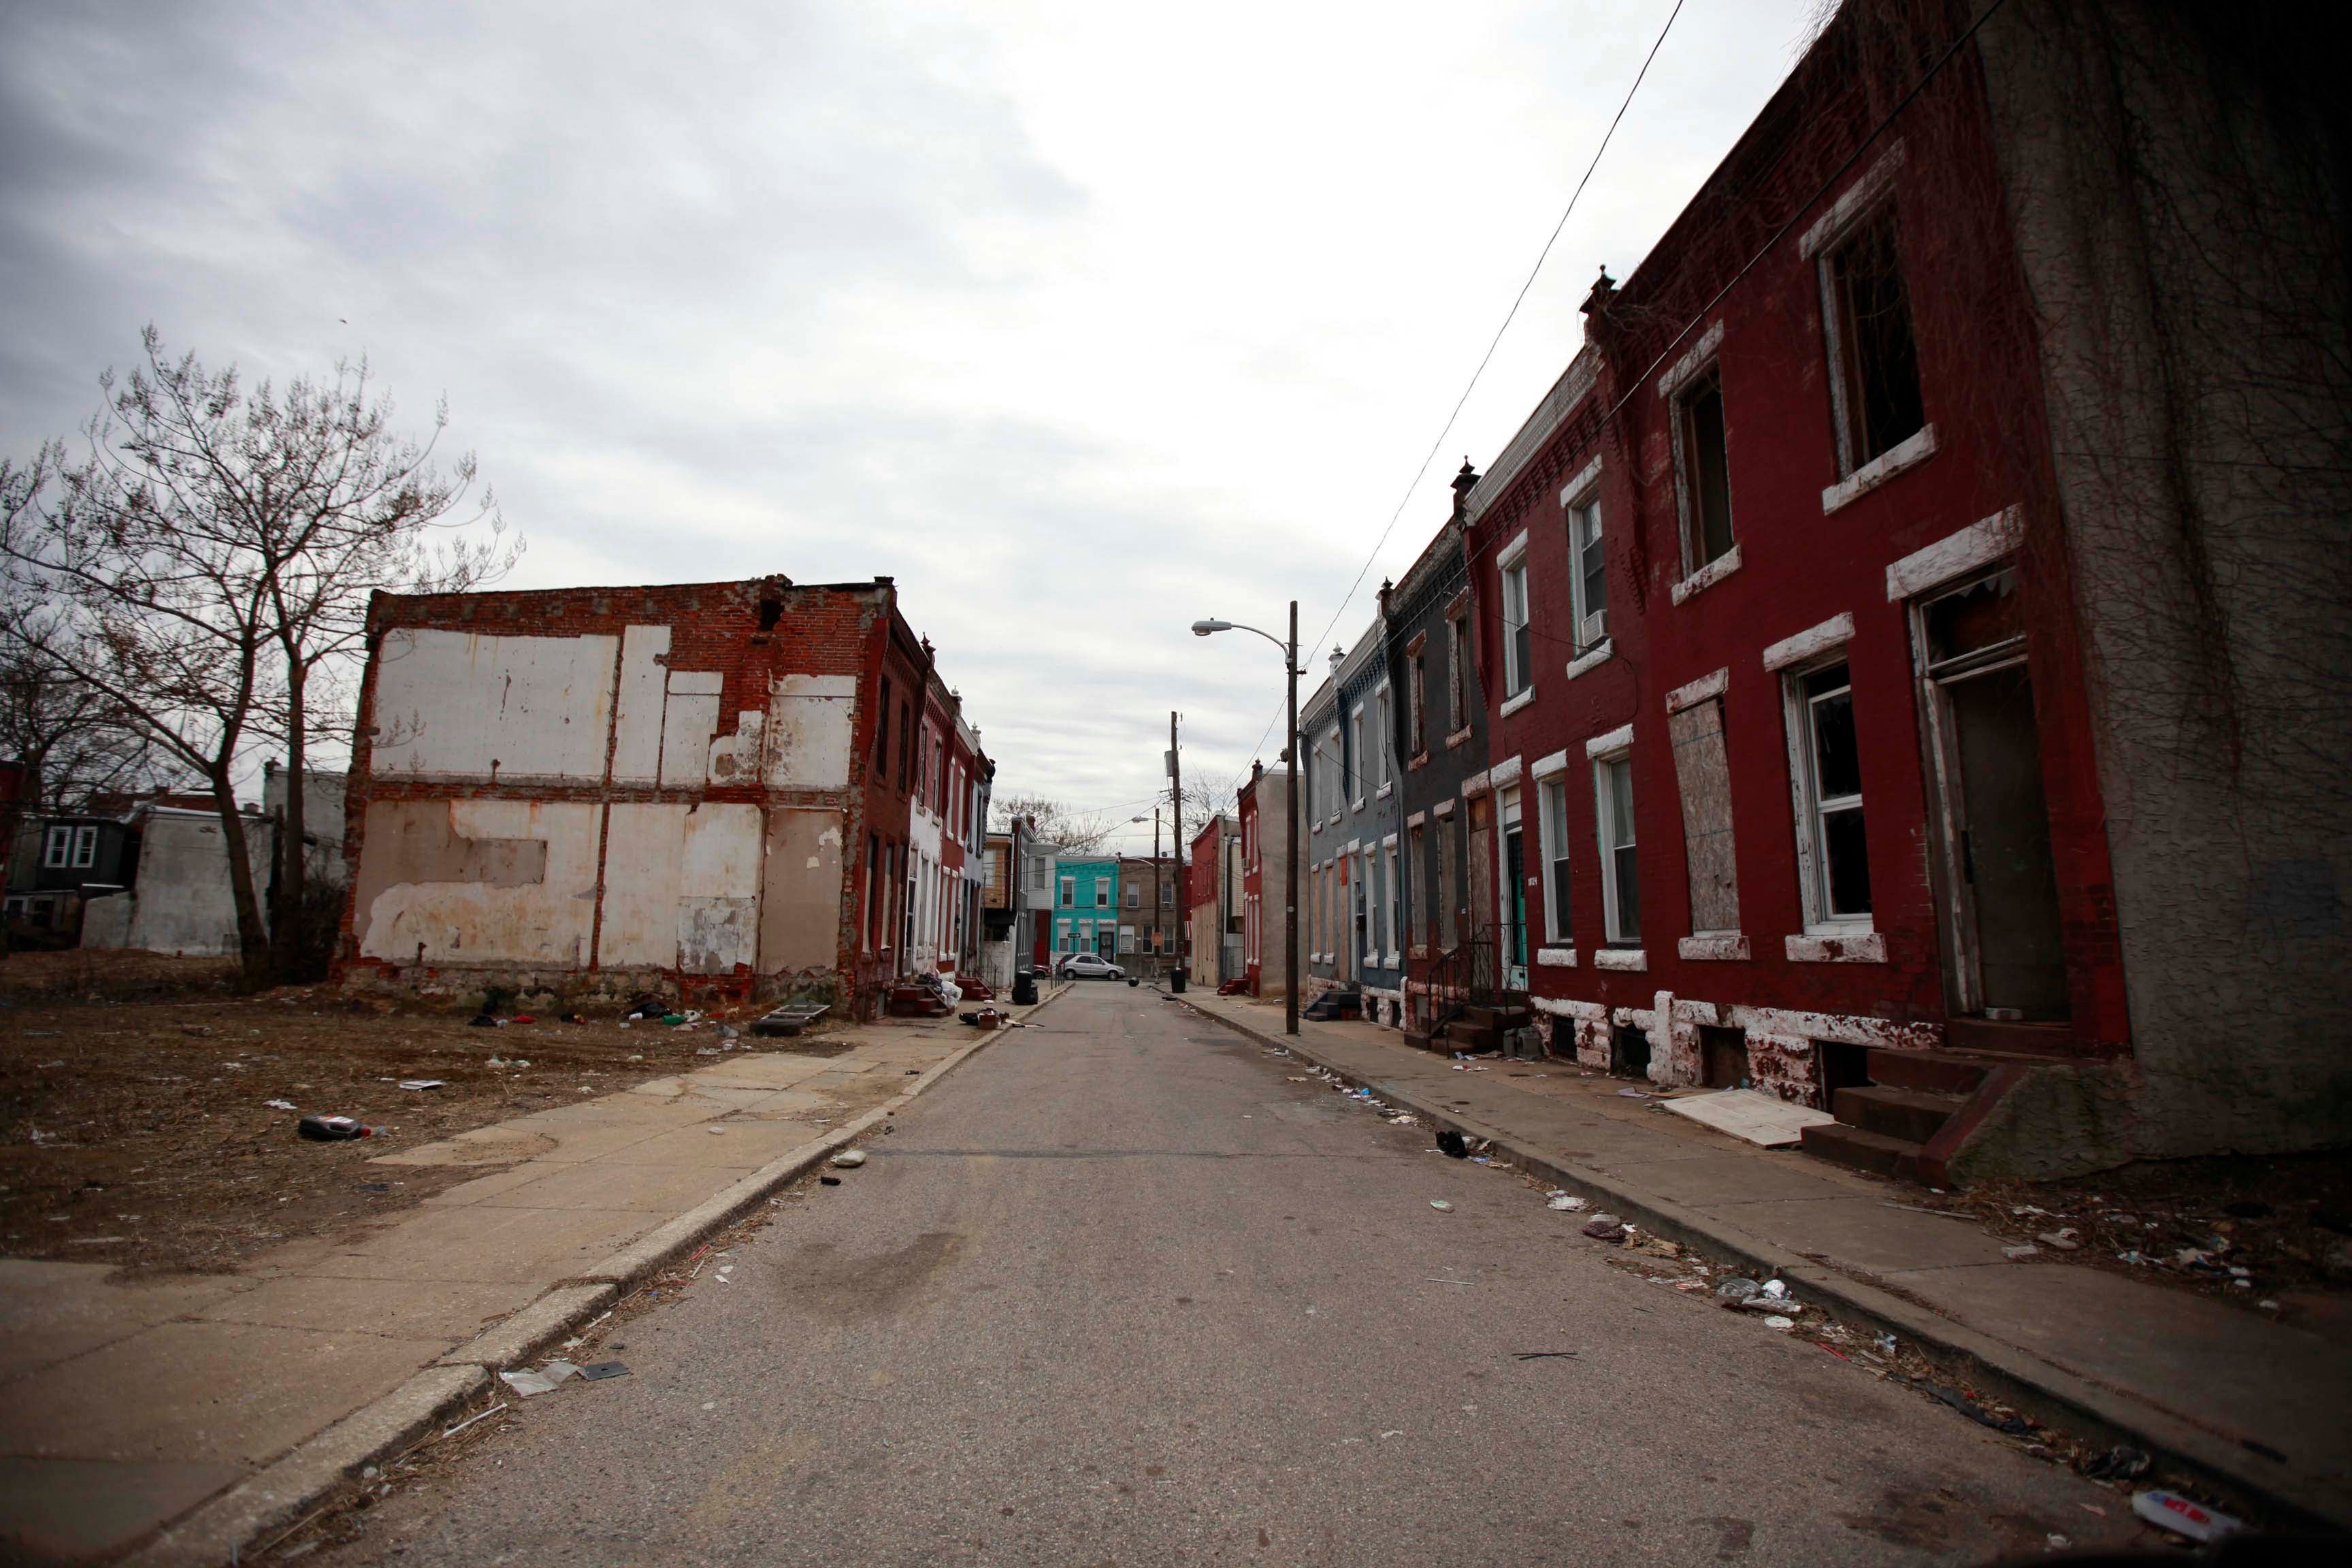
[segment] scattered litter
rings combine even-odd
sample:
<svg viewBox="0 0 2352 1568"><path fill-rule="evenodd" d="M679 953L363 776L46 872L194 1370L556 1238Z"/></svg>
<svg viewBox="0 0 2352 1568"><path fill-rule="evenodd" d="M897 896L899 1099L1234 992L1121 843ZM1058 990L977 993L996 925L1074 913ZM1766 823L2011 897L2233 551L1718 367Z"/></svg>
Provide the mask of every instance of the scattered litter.
<svg viewBox="0 0 2352 1568"><path fill-rule="evenodd" d="M541 1370L541 1374L555 1384L560 1384L570 1377L580 1374L582 1368L567 1361L559 1359L547 1363Z"/></svg>
<svg viewBox="0 0 2352 1568"><path fill-rule="evenodd" d="M1793 1321L1786 1316L1771 1315L1763 1319L1766 1327L1783 1331L1792 1331L1795 1326Z"/></svg>
<svg viewBox="0 0 2352 1568"><path fill-rule="evenodd" d="M717 1126L711 1126L706 1130L711 1135L723 1135L725 1131L724 1128Z"/></svg>
<svg viewBox="0 0 2352 1568"><path fill-rule="evenodd" d="M444 1080L425 1079L401 1079L396 1087L407 1090L426 1090L445 1087Z"/></svg>
<svg viewBox="0 0 2352 1568"><path fill-rule="evenodd" d="M1766 1312L1775 1312L1801 1316L1806 1310L1802 1304L1790 1300L1770 1298L1759 1295L1735 1304L1744 1310Z"/></svg>
<svg viewBox="0 0 2352 1568"><path fill-rule="evenodd" d="M2206 1509L2189 1499L2170 1491L2154 1489L2135 1493L2132 1509L2141 1519L2194 1542L2209 1542L2243 1529L2241 1520Z"/></svg>
<svg viewBox="0 0 2352 1568"><path fill-rule="evenodd" d="M1387 1119L1391 1125L1401 1125L1409 1126L1417 1124L1416 1119L1409 1114L1397 1114Z"/></svg>
<svg viewBox="0 0 2352 1568"><path fill-rule="evenodd" d="M1467 1286L1475 1285L1475 1281L1456 1279L1435 1277L1424 1277L1424 1282L1440 1283L1452 1285Z"/></svg>
<svg viewBox="0 0 2352 1568"><path fill-rule="evenodd" d="M2069 1226L2059 1230L2039 1233L2034 1239L2058 1251L2071 1251L2079 1249L2078 1231L2074 1227Z"/></svg>
<svg viewBox="0 0 2352 1568"><path fill-rule="evenodd" d="M499 1377L520 1396L527 1398L556 1392L557 1383L541 1373L528 1369L501 1372Z"/></svg>
<svg viewBox="0 0 2352 1568"><path fill-rule="evenodd" d="M2070 1538L2061 1533L2053 1532L2046 1534L2045 1540L2049 1550L2061 1551L2069 1549L2073 1544Z"/></svg>
<svg viewBox="0 0 2352 1568"><path fill-rule="evenodd" d="M868 1157L862 1149L849 1148L835 1153L831 1159L830 1163L836 1168L856 1168L863 1165Z"/></svg>
<svg viewBox="0 0 2352 1568"><path fill-rule="evenodd" d="M1744 1301L1759 1295L1761 1288L1757 1281L1744 1278L1731 1278L1719 1282L1716 1293L1721 1299L1735 1303Z"/></svg>
<svg viewBox="0 0 2352 1568"><path fill-rule="evenodd" d="M1760 1288L1760 1295L1777 1300L1788 1299L1789 1294L1788 1288L1783 1280L1776 1278L1764 1282Z"/></svg>
<svg viewBox="0 0 2352 1568"><path fill-rule="evenodd" d="M1588 1206L1588 1201L1581 1197L1560 1191L1556 1191L1548 1194L1548 1208L1561 1212L1580 1212Z"/></svg>
<svg viewBox="0 0 2352 1568"><path fill-rule="evenodd" d="M1895 1353L1897 1346L1896 1336L1890 1332L1885 1332L1876 1336L1874 1342L1877 1349L1885 1355L1891 1356Z"/></svg>
<svg viewBox="0 0 2352 1568"><path fill-rule="evenodd" d="M511 1022L518 1025L528 1025L536 1023L535 1016L530 1015L517 1015Z"/></svg>
<svg viewBox="0 0 2352 1568"><path fill-rule="evenodd" d="M2001 1247L2002 1256L2012 1261L2019 1261L2040 1255L2041 1248L2031 1243L2016 1244Z"/></svg>
<svg viewBox="0 0 2352 1568"><path fill-rule="evenodd" d="M373 1136L376 1130L348 1117L337 1115L304 1115L298 1123L298 1133L302 1139L321 1142L346 1141Z"/></svg>
<svg viewBox="0 0 2352 1568"><path fill-rule="evenodd" d="M1882 1200L1882 1206L1911 1212L1971 1221L1975 1221L1977 1216L1963 1211L1953 1211Z"/></svg>
<svg viewBox="0 0 2352 1568"><path fill-rule="evenodd" d="M1449 1201L1442 1199L1429 1200L1429 1206L1435 1210L1442 1212L1452 1212L1453 1206Z"/></svg>
<svg viewBox="0 0 2352 1568"><path fill-rule="evenodd" d="M1604 1213L1596 1215L1582 1226L1582 1234L1594 1238L1612 1241L1619 1239L1626 1234L1625 1228L1617 1217Z"/></svg>
<svg viewBox="0 0 2352 1568"><path fill-rule="evenodd" d="M1404 1435L1402 1429L1381 1431L1380 1436L1382 1440Z"/></svg>
<svg viewBox="0 0 2352 1568"><path fill-rule="evenodd" d="M282 1110L291 1111L297 1109L296 1103L281 1099L271 1099L263 1103L268 1108Z"/></svg>
<svg viewBox="0 0 2352 1568"><path fill-rule="evenodd" d="M1616 1092L1618 1097L1639 1100L1645 1100L1653 1097L1647 1092L1630 1089L1622 1089Z"/></svg>
<svg viewBox="0 0 2352 1568"><path fill-rule="evenodd" d="M838 1186L842 1184L841 1179L834 1176L825 1175L819 1178L821 1184L826 1186Z"/></svg>
<svg viewBox="0 0 2352 1568"><path fill-rule="evenodd" d="M445 1430L441 1435L441 1439L445 1440L465 1430L478 1422L509 1408L503 1401Z"/></svg>
<svg viewBox="0 0 2352 1568"><path fill-rule="evenodd" d="M629 1374L629 1370L624 1363L617 1360L584 1365L579 1368L579 1374L583 1381L600 1381Z"/></svg>
<svg viewBox="0 0 2352 1568"><path fill-rule="evenodd" d="M2151 1468L2151 1457L2144 1451L2128 1446L2117 1446L2084 1465L2083 1472L2088 1479L2126 1480L2137 1479Z"/></svg>
<svg viewBox="0 0 2352 1568"><path fill-rule="evenodd" d="M1580 1353L1575 1351L1558 1352L1516 1352L1515 1359L1523 1362L1542 1359L1573 1359Z"/></svg>

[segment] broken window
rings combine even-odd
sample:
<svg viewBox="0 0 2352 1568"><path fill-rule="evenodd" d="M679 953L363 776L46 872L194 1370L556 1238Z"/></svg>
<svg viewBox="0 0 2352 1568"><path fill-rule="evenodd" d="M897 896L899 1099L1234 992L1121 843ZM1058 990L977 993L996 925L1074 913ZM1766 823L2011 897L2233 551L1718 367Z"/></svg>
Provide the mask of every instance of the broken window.
<svg viewBox="0 0 2352 1568"><path fill-rule="evenodd" d="M1807 868L1806 906L1810 923L1868 922L1872 908L1857 740L1848 665L1843 661L1792 677L1795 711L1801 728L1801 779Z"/></svg>
<svg viewBox="0 0 2352 1568"><path fill-rule="evenodd" d="M1719 366L1711 366L1681 392L1676 399L1678 476L1681 485L1687 571L1695 572L1729 552L1734 543L1727 483L1727 426Z"/></svg>
<svg viewBox="0 0 2352 1568"><path fill-rule="evenodd" d="M1681 797L1693 932L1699 933L1732 932L1738 929L1735 854L1726 748L1719 700L1709 699L1669 715L1668 724Z"/></svg>
<svg viewBox="0 0 2352 1568"><path fill-rule="evenodd" d="M1843 427L1839 433L1843 472L1851 473L1918 432L1925 424L1916 349L1899 258L1894 210L1891 205L1881 208L1825 259L1826 281L1833 310L1832 363Z"/></svg>
<svg viewBox="0 0 2352 1568"><path fill-rule="evenodd" d="M1604 931L1610 945L1638 946L1640 942L1638 875L1630 755L1622 753L1595 763L1597 824L1604 892Z"/></svg>

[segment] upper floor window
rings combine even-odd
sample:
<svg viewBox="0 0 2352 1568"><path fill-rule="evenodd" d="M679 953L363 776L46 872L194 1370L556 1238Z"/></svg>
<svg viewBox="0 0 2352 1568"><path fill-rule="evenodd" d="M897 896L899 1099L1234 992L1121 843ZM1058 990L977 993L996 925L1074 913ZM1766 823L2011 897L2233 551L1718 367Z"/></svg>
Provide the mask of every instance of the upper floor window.
<svg viewBox="0 0 2352 1568"><path fill-rule="evenodd" d="M1112 884L1108 878L1097 879L1095 885L1095 903L1097 908L1110 908L1112 903Z"/></svg>
<svg viewBox="0 0 2352 1568"><path fill-rule="evenodd" d="M54 826L47 830L45 846L43 866L48 868L62 868L68 867L73 838L73 829L68 826Z"/></svg>
<svg viewBox="0 0 2352 1568"><path fill-rule="evenodd" d="M1423 644L1417 638L1407 657L1407 678L1406 710L1408 755L1416 757L1424 754L1428 749L1425 724L1426 702L1426 677Z"/></svg>
<svg viewBox="0 0 2352 1568"><path fill-rule="evenodd" d="M1355 806L1360 807L1364 802L1367 776L1369 773L1365 710L1360 705L1352 710L1349 726L1350 760L1349 796Z"/></svg>
<svg viewBox="0 0 2352 1568"><path fill-rule="evenodd" d="M1075 878L1066 876L1060 879L1059 894L1059 901L1062 907L1072 907L1075 902Z"/></svg>
<svg viewBox="0 0 2352 1568"><path fill-rule="evenodd" d="M1894 208L1884 204L1822 258L1841 475L1850 474L1919 432L1925 425L1916 342L1899 258Z"/></svg>
<svg viewBox="0 0 2352 1568"><path fill-rule="evenodd" d="M1576 626L1576 647L1579 654L1598 645L1607 635L1605 566L1601 512L1597 489L1588 492L1569 505L1568 520L1571 561L1571 583Z"/></svg>
<svg viewBox="0 0 2352 1568"><path fill-rule="evenodd" d="M1370 732L1370 773L1375 790L1385 789L1389 784L1388 751L1393 740L1389 689L1383 685L1375 694L1372 704L1373 721Z"/></svg>
<svg viewBox="0 0 2352 1568"><path fill-rule="evenodd" d="M880 681L880 698L877 712L875 765L877 776L887 780L888 773L889 746L889 723L891 705L891 684L887 677Z"/></svg>
<svg viewBox="0 0 2352 1568"><path fill-rule="evenodd" d="M1126 894L1125 902L1127 907L1130 909L1139 908L1141 904L1141 889L1139 884L1130 883L1125 890Z"/></svg>
<svg viewBox="0 0 2352 1568"><path fill-rule="evenodd" d="M1711 365L1682 384L1675 398L1675 455L1687 573L1694 573L1730 552L1735 543L1728 492L1727 425L1719 365Z"/></svg>
<svg viewBox="0 0 2352 1568"><path fill-rule="evenodd" d="M1468 644L1466 615L1456 613L1447 617L1448 656L1449 732L1464 730L1470 724L1468 672L1466 667Z"/></svg>
<svg viewBox="0 0 2352 1568"><path fill-rule="evenodd" d="M1604 932L1610 945L1636 947L1640 945L1639 870L1634 826L1633 795L1630 754L1621 753L1595 762L1596 815L1603 896Z"/></svg>
<svg viewBox="0 0 2352 1568"><path fill-rule="evenodd" d="M1531 634L1526 561L1524 552L1500 568L1501 608L1504 656L1504 698L1515 698L1527 689L1531 682Z"/></svg>

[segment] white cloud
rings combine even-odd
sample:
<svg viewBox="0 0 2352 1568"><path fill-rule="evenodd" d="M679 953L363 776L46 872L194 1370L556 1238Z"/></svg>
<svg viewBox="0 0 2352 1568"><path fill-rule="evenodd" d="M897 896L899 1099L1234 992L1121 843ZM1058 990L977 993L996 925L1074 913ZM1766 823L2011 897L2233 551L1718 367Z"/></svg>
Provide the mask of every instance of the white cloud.
<svg viewBox="0 0 2352 1568"><path fill-rule="evenodd" d="M1276 629L1294 594L1309 639L1329 620L1556 217L1670 4L1356 7L1205 4L1173 11L1083 4L560 5L506 3L470 7L107 5L12 11L0 37L0 448L18 454L87 416L100 367L129 363L144 321L207 359L280 376L363 352L420 424L440 394L530 545L520 584L719 579L781 570L806 582L893 574L999 762L1002 786L1102 806L1150 797L1171 706L1186 712L1188 772L1231 778L1280 704L1278 661L1255 638L1192 639L1189 620L1210 613ZM1402 570L1443 516L1461 453L1484 467L1573 353L1592 268L1628 272L1784 75L1813 0L1691 0L1511 334L1335 635L1352 639L1381 575Z"/></svg>

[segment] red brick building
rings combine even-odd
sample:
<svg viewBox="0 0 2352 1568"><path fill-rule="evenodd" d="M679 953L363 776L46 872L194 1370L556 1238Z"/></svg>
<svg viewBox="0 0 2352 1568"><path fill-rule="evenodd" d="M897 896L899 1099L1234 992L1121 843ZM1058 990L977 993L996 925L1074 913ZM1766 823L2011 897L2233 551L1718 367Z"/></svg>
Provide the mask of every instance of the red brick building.
<svg viewBox="0 0 2352 1568"><path fill-rule="evenodd" d="M961 921L963 837L942 824L975 819L951 789L983 785L990 767L936 677L930 651L905 625L891 581L806 586L773 577L724 584L375 598L348 795L350 885L340 963L346 978L552 990L657 988L688 994L814 996L870 1014L889 977L939 955L940 934L970 927Z"/></svg>
<svg viewBox="0 0 2352 1568"><path fill-rule="evenodd" d="M1243 967L1252 996L1282 996L1288 984L1286 947L1286 888L1293 829L1286 774L1266 773L1260 764L1253 763L1251 779L1237 792L1237 815L1242 842Z"/></svg>
<svg viewBox="0 0 2352 1568"><path fill-rule="evenodd" d="M2064 123L2066 71L2145 72L2120 89L2225 117L2233 100L2154 66L2179 39L2125 59L2049 16L1938 51L1900 47L1967 25L1958 8L1928 4L1845 6L1666 235L1621 287L1603 275L1586 302L1586 345L1465 506L1475 654L1487 704L1488 768L1462 784L1475 928L1493 934L1497 990L1527 995L1560 1053L1671 1084L1745 1084L1832 1109L1851 1126L1809 1131L1809 1147L1933 1177L1975 1156L1993 1166L2053 1168L2216 1145L2192 1117L2223 1113L2215 1071L2272 1100L2246 1126L2275 1147L2327 1135L2285 1088L2309 1028L2223 1063L2168 1009L2130 1004L2126 946L2165 953L2173 921L2210 916L2154 895L2175 872L2142 853L2137 926L2119 908L2110 795L2163 790L2118 756L2158 757L2158 739L2130 727L2113 668L2095 689L2085 621L2126 648L2116 619L2116 500L2052 435L2051 408L2116 405L2052 299L2095 291L2098 267L2018 240L2014 212L2073 238L2018 193L2080 175L2074 145L2014 129ZM2310 948L2224 942L2202 956L2231 973L2304 975L2281 1016L2341 1019L2344 990ZM2315 912L2336 873L2301 859L2245 896ZM2332 638L2283 581L2258 609ZM2183 678L2144 643L2128 648L2165 702ZM2262 520L2214 487L2219 536ZM2252 616L2233 624L2252 654L2269 644ZM2194 184L2203 172L2181 165L2145 176ZM2321 749L2343 750L2339 711Z"/></svg>

